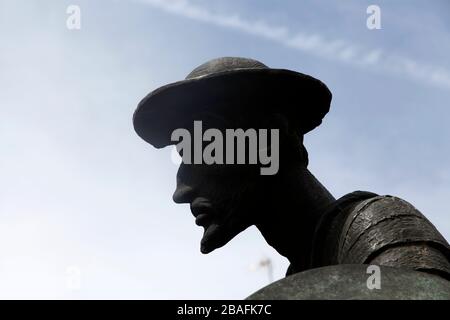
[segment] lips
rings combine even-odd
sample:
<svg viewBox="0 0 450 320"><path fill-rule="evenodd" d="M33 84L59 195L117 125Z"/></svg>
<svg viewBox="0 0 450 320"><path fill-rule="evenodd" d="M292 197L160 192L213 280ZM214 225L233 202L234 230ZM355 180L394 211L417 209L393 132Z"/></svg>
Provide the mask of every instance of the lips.
<svg viewBox="0 0 450 320"><path fill-rule="evenodd" d="M211 221L213 216L213 212L212 205L208 202L203 199L199 198L196 198L191 204L191 211L195 218L195 223L199 226L204 226L208 225Z"/></svg>

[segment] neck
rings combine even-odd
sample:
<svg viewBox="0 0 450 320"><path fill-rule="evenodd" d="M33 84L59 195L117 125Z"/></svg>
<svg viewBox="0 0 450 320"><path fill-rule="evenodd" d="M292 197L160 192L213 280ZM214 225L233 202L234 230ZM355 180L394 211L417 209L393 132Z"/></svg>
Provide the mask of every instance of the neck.
<svg viewBox="0 0 450 320"><path fill-rule="evenodd" d="M256 225L267 242L278 251L281 255L285 256L296 269L304 269L308 268L314 232L325 207L331 205L335 200L328 190L305 168L298 168L294 174L291 170L288 175L281 175L271 192L269 204L265 203L260 216L262 217Z"/></svg>

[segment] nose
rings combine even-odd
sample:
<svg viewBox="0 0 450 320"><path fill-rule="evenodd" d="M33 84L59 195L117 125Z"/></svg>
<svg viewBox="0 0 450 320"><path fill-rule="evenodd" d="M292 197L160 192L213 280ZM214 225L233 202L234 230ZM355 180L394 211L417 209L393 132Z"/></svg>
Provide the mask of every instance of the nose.
<svg viewBox="0 0 450 320"><path fill-rule="evenodd" d="M193 200L194 196L193 188L187 185L183 184L177 184L177 187L172 197L172 198L175 203L189 203Z"/></svg>

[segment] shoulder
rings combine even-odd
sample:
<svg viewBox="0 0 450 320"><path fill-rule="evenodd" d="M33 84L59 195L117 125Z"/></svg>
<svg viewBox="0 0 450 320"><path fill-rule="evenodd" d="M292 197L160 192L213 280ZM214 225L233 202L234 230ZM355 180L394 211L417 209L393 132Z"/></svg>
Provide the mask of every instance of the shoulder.
<svg viewBox="0 0 450 320"><path fill-rule="evenodd" d="M339 239L338 252L338 263L369 263L375 261L384 261L388 259L393 264L407 264L411 261L412 267L431 264L425 261L413 262L417 257L427 260L428 255L432 260L438 260L438 264L449 265L450 250L448 244L444 238L427 218L410 203L400 198L386 195L373 197L359 202L348 209ZM384 255L385 259L380 259L380 255Z"/></svg>

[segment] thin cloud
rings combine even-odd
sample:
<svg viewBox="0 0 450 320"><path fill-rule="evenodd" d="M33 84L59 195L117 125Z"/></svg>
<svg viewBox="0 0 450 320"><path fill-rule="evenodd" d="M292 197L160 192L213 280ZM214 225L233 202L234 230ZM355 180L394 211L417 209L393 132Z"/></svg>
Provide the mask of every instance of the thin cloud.
<svg viewBox="0 0 450 320"><path fill-rule="evenodd" d="M358 44L340 39L331 39L319 34L312 34L301 32L291 32L288 27L271 25L262 20L249 20L242 18L237 14L224 14L213 12L203 7L193 4L187 0L137 0L137 1L175 15L198 21L239 31L251 35L267 39L306 53L326 59L365 68L373 71L410 78L445 89L450 89L450 72L443 68L422 63L405 56L390 54L379 48L369 49Z"/></svg>

